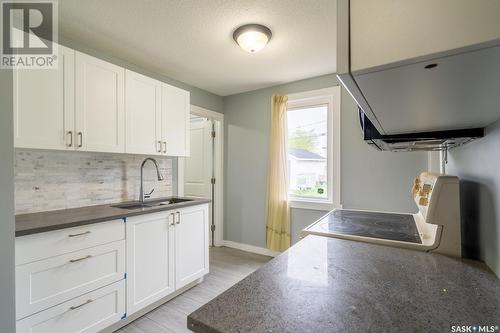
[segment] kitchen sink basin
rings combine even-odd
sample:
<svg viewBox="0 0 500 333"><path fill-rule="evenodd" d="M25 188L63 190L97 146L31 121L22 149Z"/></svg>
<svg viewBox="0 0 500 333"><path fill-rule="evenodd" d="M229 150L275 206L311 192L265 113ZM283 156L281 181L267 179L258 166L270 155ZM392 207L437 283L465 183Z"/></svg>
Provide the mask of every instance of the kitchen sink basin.
<svg viewBox="0 0 500 333"><path fill-rule="evenodd" d="M124 204L113 205L110 207L118 208L134 210L137 209L149 208L153 207L153 205L144 203L145 204L137 203L128 203Z"/></svg>
<svg viewBox="0 0 500 333"><path fill-rule="evenodd" d="M150 208L175 204L185 202L192 201L192 199L174 198L166 200L148 201L142 203L138 201L119 204L115 205L111 205L111 207L125 209L133 210L138 209Z"/></svg>
<svg viewBox="0 0 500 333"><path fill-rule="evenodd" d="M193 199L175 198L171 198L173 199L168 199L170 200L159 202L162 204L173 204L185 202L193 201Z"/></svg>

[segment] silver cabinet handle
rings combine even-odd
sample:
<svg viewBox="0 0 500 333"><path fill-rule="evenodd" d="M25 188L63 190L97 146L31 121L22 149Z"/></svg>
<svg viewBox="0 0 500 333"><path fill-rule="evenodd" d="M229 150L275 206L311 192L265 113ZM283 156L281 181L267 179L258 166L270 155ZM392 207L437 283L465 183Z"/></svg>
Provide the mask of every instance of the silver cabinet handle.
<svg viewBox="0 0 500 333"><path fill-rule="evenodd" d="M79 138L78 148L81 148L83 145L83 134L82 132L78 132L78 140Z"/></svg>
<svg viewBox="0 0 500 333"><path fill-rule="evenodd" d="M79 305L75 306L71 306L70 309L71 310L75 310L83 306L92 302L94 301L90 299L87 300L87 301Z"/></svg>
<svg viewBox="0 0 500 333"><path fill-rule="evenodd" d="M167 152L167 142L165 141L163 141L163 153L166 154Z"/></svg>
<svg viewBox="0 0 500 333"><path fill-rule="evenodd" d="M67 138L69 135L70 140L68 144L67 142L67 144L68 147L72 147L73 145L73 133L72 131L68 131L67 134Z"/></svg>
<svg viewBox="0 0 500 333"><path fill-rule="evenodd" d="M175 226L175 213L170 213L169 217L172 217L172 222L170 222L170 226Z"/></svg>
<svg viewBox="0 0 500 333"><path fill-rule="evenodd" d="M175 214L177 215L177 220L176 224L180 224L181 220L181 217L180 212L176 212Z"/></svg>
<svg viewBox="0 0 500 333"><path fill-rule="evenodd" d="M161 153L162 151L162 143L161 141L157 141L157 152Z"/></svg>
<svg viewBox="0 0 500 333"><path fill-rule="evenodd" d="M92 257L91 255L87 255L87 256L80 258L76 259L72 259L68 261L71 263L73 263L88 259Z"/></svg>
<svg viewBox="0 0 500 333"><path fill-rule="evenodd" d="M85 232L74 234L70 234L67 236L71 238L72 237L84 236L83 235L89 234L92 232L90 231L85 231Z"/></svg>

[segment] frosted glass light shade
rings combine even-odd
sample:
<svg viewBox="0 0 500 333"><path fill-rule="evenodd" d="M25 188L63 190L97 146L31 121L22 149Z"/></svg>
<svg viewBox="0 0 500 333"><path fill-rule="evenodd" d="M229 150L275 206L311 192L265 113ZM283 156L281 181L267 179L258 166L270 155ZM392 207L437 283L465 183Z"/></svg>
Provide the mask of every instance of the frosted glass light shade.
<svg viewBox="0 0 500 333"><path fill-rule="evenodd" d="M258 52L266 46L270 39L272 35L270 29L264 26L256 24L251 24L242 26L235 30L233 37L236 42L241 48L247 52L252 53Z"/></svg>

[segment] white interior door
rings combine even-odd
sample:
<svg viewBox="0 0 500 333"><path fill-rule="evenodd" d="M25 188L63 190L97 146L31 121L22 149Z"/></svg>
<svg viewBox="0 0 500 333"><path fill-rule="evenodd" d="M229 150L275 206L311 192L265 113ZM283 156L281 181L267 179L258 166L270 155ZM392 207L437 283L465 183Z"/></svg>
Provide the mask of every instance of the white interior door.
<svg viewBox="0 0 500 333"><path fill-rule="evenodd" d="M211 183L213 164L212 137L211 138L212 126L212 121L205 118L195 116L191 118L190 134L191 150L190 157L185 158L184 191L185 196L210 199L212 195L211 187Z"/></svg>

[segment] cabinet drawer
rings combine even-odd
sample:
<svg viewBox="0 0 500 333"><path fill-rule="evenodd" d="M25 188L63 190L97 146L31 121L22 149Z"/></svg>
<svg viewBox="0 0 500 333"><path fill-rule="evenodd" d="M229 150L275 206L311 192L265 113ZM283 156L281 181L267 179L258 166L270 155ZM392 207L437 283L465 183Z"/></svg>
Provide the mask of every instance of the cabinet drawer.
<svg viewBox="0 0 500 333"><path fill-rule="evenodd" d="M22 265L16 266L16 319L20 319L71 299L124 278L125 268L125 240L119 241L58 256Z"/></svg>
<svg viewBox="0 0 500 333"><path fill-rule="evenodd" d="M124 239L125 237L125 227L122 219L111 221L52 231L36 234L17 237L15 242L16 260L16 265L18 265L75 251Z"/></svg>
<svg viewBox="0 0 500 333"><path fill-rule="evenodd" d="M125 313L125 282L122 280L87 294L28 317L16 322L16 333L74 333L72 332L86 333L97 332L114 323L120 320Z"/></svg>

